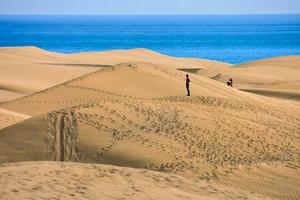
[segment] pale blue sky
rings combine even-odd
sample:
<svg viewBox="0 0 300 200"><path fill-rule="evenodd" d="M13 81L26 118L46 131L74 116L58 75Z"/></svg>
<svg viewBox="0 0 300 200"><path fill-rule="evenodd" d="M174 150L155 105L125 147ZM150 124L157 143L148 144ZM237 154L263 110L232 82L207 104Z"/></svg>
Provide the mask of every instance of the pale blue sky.
<svg viewBox="0 0 300 200"><path fill-rule="evenodd" d="M143 14L147 15L156 14L164 14L168 15L173 14L259 14L282 13L300 13L300 0L0 0L0 15L15 14L23 15L29 14L60 15L58 14L67 15L69 14L74 15L106 15Z"/></svg>

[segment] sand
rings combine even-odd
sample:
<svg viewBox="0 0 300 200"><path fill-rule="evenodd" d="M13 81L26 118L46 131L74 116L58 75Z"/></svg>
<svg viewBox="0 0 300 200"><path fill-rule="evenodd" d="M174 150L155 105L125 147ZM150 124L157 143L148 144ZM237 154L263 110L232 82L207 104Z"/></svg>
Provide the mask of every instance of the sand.
<svg viewBox="0 0 300 200"><path fill-rule="evenodd" d="M286 57L280 57L256 61L235 66L227 67L219 68L221 67L215 68L213 67L198 71L194 73L220 81L225 84L229 78L233 78L235 87L244 91L255 93L261 95L277 98L299 101L300 99L300 56L288 56Z"/></svg>
<svg viewBox="0 0 300 200"><path fill-rule="evenodd" d="M175 68L184 67L191 67L200 66L205 68L212 66L229 66L229 64L201 59L195 59L175 58L159 54L155 52L145 49L129 50L127 51L123 50L103 52L95 52L75 54L61 54L53 52L49 52L35 47L20 47L10 48L0 48L0 71L1 75L0 84L0 103L16 99L26 95L34 93L48 88L93 71L113 65L128 62L144 62L153 63Z"/></svg>
<svg viewBox="0 0 300 200"><path fill-rule="evenodd" d="M18 122L23 121L23 120L31 118L31 116L24 114L19 113L4 109L0 108L0 129L17 123Z"/></svg>
<svg viewBox="0 0 300 200"><path fill-rule="evenodd" d="M17 47L15 48L0 48L0 72L1 76L0 81L0 102L4 102L19 98L26 95L51 87L63 82L90 72L97 69L95 67L67 65L58 65L54 63L63 64L71 63L78 64L81 62L70 60L63 55L45 51L35 47Z"/></svg>
<svg viewBox="0 0 300 200"><path fill-rule="evenodd" d="M257 200L270 199L264 196L252 194L239 190L234 190L231 188L212 184L197 180L190 180L179 176L145 170L118 167L106 165L71 163L45 162L33 162L29 163L21 163L5 165L0 168L1 178L0 198L9 200L12 199L105 199L131 199L135 200L144 199L190 199L217 200L221 199L225 200L238 199L255 199Z"/></svg>
<svg viewBox="0 0 300 200"><path fill-rule="evenodd" d="M0 192L0 197L5 199L54 198L71 198L94 199L185 199L300 199L300 106L298 101L287 101L280 98L271 98L242 91L201 75L201 71L231 70L231 65L205 60L174 58L157 54L147 50L141 49L129 51L119 51L65 55L69 59L90 60L89 65L103 66L89 73L33 94L0 105L0 114L13 118L8 125L2 124L0 135L0 178L0 183L8 183ZM190 76L192 97L185 97L185 73L194 69ZM287 74L296 67L286 64ZM155 62L154 56L162 57ZM273 74L268 74L266 79Z"/></svg>

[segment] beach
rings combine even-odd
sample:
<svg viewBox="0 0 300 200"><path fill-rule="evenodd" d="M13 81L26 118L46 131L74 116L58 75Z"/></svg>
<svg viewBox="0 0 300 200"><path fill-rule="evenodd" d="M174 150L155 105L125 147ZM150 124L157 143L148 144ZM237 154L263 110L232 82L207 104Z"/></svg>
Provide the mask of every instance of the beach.
<svg viewBox="0 0 300 200"><path fill-rule="evenodd" d="M0 47L0 98L0 199L210 199L300 199L300 56L286 56L254 61L236 65L224 62L195 58L172 57L146 49L119 50L66 54L48 51L35 47ZM189 73L191 96L186 96L185 75ZM233 88L225 84L229 78L233 78Z"/></svg>

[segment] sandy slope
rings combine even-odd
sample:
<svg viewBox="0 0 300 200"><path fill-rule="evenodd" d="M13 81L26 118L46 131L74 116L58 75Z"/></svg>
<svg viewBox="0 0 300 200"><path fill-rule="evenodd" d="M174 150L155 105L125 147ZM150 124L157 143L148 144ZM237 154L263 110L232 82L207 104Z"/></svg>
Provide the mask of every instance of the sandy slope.
<svg viewBox="0 0 300 200"><path fill-rule="evenodd" d="M5 112L0 112L0 129L7 127L11 125L15 124L24 120L24 118L9 114L8 114Z"/></svg>
<svg viewBox="0 0 300 200"><path fill-rule="evenodd" d="M0 108L0 129L17 123L23 120L28 119L31 117L31 116L24 114L19 113L4 109Z"/></svg>
<svg viewBox="0 0 300 200"><path fill-rule="evenodd" d="M236 87L245 91L263 95L268 96L294 100L300 100L300 56L289 56L287 57L282 57L260 60L236 66L231 67L215 68L214 67L201 70L197 71L196 73L225 83L230 77L233 78L235 87Z"/></svg>
<svg viewBox="0 0 300 200"><path fill-rule="evenodd" d="M79 76L98 69L107 65L112 65L130 61L133 62L149 62L164 65L167 67L179 68L190 67L204 67L204 68L212 66L228 66L228 64L213 61L196 59L175 58L159 54L145 49L109 51L105 52L95 52L75 54L61 54L47 51L34 47L15 47L13 48L0 48L0 102L16 99L22 96L36 92L53 86Z"/></svg>
<svg viewBox="0 0 300 200"><path fill-rule="evenodd" d="M144 62L160 64L163 68L171 68L200 67L204 68L213 66L218 67L229 66L228 64L214 61L195 59L176 58L163 55L146 49L124 50L101 52L95 52L75 54L61 54L47 51L34 47L8 47L6 48L0 48L0 103L11 101L36 92L52 87L56 85L99 69L108 67L112 65L130 61ZM3 128L23 120L23 119L6 113L0 112L0 128Z"/></svg>
<svg viewBox="0 0 300 200"><path fill-rule="evenodd" d="M215 68L225 68L231 66L230 64L226 63L209 60L203 59L185 58L181 58L173 57L165 55L146 49L135 49L131 50L118 50L99 52L93 52L74 54L68 55L74 59L87 60L97 63L100 63L109 65L113 65L122 63L127 62L145 62L164 66L165 68L170 67L174 69L180 68L183 69L196 68L198 69L214 67Z"/></svg>
<svg viewBox="0 0 300 200"><path fill-rule="evenodd" d="M1 186L0 191L0 198L4 200L19 199L101 199L105 200L120 199L175 199L220 200L243 199L269 199L266 197L257 195L238 190L233 190L232 188L221 186L203 181L186 179L179 176L162 173L154 172L150 170L140 170L129 168L122 168L106 165L85 164L73 163L35 162L29 163L18 163L0 166L0 172L1 176L0 181Z"/></svg>
<svg viewBox="0 0 300 200"><path fill-rule="evenodd" d="M42 50L35 47L17 47L15 48L0 48L0 102L12 100L20 97L55 85L98 69L94 67L84 66L49 65L44 63L74 63L79 64L80 62L69 59L62 55Z"/></svg>
<svg viewBox="0 0 300 200"><path fill-rule="evenodd" d="M300 199L299 179L300 151L300 105L242 92L213 80L196 75L191 75L192 85L192 97L185 97L185 72L178 71L174 67L143 61L139 62L119 64L113 67L108 67L30 96L0 105L0 108L32 116L31 118L12 126L0 130L0 162L37 161L45 160L64 161L73 161L106 164L164 172L171 175L180 175L189 181L204 179L216 185L233 187L233 190L242 189L247 193L252 192L278 199ZM165 195L171 195L173 189L166 189ZM196 193L189 192L192 198ZM142 197L135 193L134 198ZM200 190L197 186L193 190Z"/></svg>

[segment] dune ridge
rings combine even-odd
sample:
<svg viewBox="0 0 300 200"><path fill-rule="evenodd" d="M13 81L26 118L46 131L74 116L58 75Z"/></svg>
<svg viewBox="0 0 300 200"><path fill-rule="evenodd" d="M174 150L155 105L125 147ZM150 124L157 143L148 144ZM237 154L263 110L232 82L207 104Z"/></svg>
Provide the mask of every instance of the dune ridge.
<svg viewBox="0 0 300 200"><path fill-rule="evenodd" d="M0 87L1 101L3 102L12 100L56 85L71 79L96 70L99 69L126 62L149 62L151 63L165 65L164 67L171 67L176 68L182 66L186 67L199 65L205 67L220 65L221 66L230 64L201 59L177 58L167 56L145 49L123 50L118 50L102 52L95 52L71 54L64 54L46 51L35 47L0 47L0 71L2 75L0 82Z"/></svg>
<svg viewBox="0 0 300 200"><path fill-rule="evenodd" d="M300 56L288 56L284 57L278 57L267 59L260 60L242 64L236 66L219 68L208 68L194 72L194 73L205 76L224 83L230 78L233 78L235 87L244 91L250 92L266 96L278 98L298 101L300 93Z"/></svg>
<svg viewBox="0 0 300 200"><path fill-rule="evenodd" d="M156 54L147 50L141 50L85 53L67 55L57 54L65 59L76 60L82 64L99 66L90 71L24 97L0 104L0 116L10 117L0 130L0 170L4 175L0 175L0 182L9 182L0 192L0 197L5 199L27 197L32 194L37 198L45 197L94 199L101 198L105 199L126 198L129 194L131 199L158 199L162 197L176 199L300 199L299 175L300 169L300 104L275 98L270 98L245 92L229 87L217 80L224 75L215 75L216 80L206 77L201 71L211 75L219 70L233 70L230 65L202 60L189 61ZM195 67L199 69L194 73L190 73L192 97L185 97L185 74ZM36 184L32 172L36 172L41 176L39 188ZM280 75L266 75L266 80ZM190 67L182 68L183 63L190 63ZM293 67L286 67L296 73L297 68ZM109 192L112 188L116 191L113 194ZM288 76L298 79L295 74ZM158 62L154 60L156 56L160 58ZM69 188L66 182L72 183Z"/></svg>

